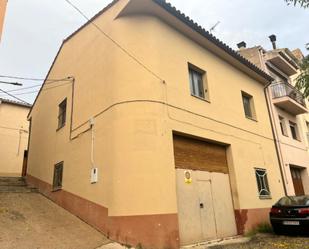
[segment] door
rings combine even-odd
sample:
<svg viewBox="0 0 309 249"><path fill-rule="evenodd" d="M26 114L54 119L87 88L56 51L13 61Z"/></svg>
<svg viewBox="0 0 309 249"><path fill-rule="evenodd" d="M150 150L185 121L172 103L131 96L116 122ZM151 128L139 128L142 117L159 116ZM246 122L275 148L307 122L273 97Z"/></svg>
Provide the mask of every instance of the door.
<svg viewBox="0 0 309 249"><path fill-rule="evenodd" d="M22 177L25 177L27 173L27 166L28 156L28 152L26 149L24 152L23 162L22 169Z"/></svg>
<svg viewBox="0 0 309 249"><path fill-rule="evenodd" d="M178 216L180 240L180 245L187 245L223 237L233 236L237 234L236 225L233 206L226 157L226 150L224 146L184 137L174 136L174 148L176 172L176 180Z"/></svg>
<svg viewBox="0 0 309 249"><path fill-rule="evenodd" d="M212 192L211 179L207 180L198 180L197 178L198 195L199 205L200 217L199 217L201 224L201 232L202 236L201 241L205 240L218 238L217 237L216 224L214 207L213 204L213 197Z"/></svg>
<svg viewBox="0 0 309 249"><path fill-rule="evenodd" d="M290 169L291 171L292 179L294 187L295 195L297 196L304 195L304 190L301 175L301 169L297 168L296 168L291 167Z"/></svg>

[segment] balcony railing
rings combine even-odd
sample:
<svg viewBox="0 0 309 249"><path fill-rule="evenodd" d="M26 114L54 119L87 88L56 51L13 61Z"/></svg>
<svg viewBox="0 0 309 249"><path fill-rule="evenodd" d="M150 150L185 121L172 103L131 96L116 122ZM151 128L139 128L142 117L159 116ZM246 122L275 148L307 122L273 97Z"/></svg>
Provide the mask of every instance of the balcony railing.
<svg viewBox="0 0 309 249"><path fill-rule="evenodd" d="M273 98L289 97L296 101L298 103L305 107L306 107L305 100L303 94L290 84L283 82L278 82L280 83L276 83L272 84L272 90Z"/></svg>

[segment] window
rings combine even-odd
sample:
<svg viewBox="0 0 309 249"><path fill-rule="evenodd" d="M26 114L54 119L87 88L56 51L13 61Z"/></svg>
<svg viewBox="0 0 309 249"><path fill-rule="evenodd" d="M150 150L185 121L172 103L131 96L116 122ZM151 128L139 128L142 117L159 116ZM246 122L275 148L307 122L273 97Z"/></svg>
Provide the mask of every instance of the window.
<svg viewBox="0 0 309 249"><path fill-rule="evenodd" d="M306 131L307 139L308 145L309 143L309 122L307 121L306 120L307 133Z"/></svg>
<svg viewBox="0 0 309 249"><path fill-rule="evenodd" d="M205 71L202 70L190 64L189 63L189 68L190 86L191 94L194 96L205 99L207 96L204 94L207 93L207 89L205 89L204 79Z"/></svg>
<svg viewBox="0 0 309 249"><path fill-rule="evenodd" d="M270 193L266 170L264 169L255 168L255 172L257 183L258 191L260 199L261 198L265 198L270 197Z"/></svg>
<svg viewBox="0 0 309 249"><path fill-rule="evenodd" d="M285 119L283 117L279 116L280 127L281 129L282 135L287 136L288 136L287 131Z"/></svg>
<svg viewBox="0 0 309 249"><path fill-rule="evenodd" d="M61 162L59 163L54 166L54 170L53 185L53 191L54 191L58 190L62 188L62 184L63 170L63 162Z"/></svg>
<svg viewBox="0 0 309 249"><path fill-rule="evenodd" d="M296 123L294 123L290 121L289 124L291 132L293 139L298 140L299 140L298 131Z"/></svg>
<svg viewBox="0 0 309 249"><path fill-rule="evenodd" d="M67 99L63 100L59 105L58 120L58 129L59 129L65 126L66 120L66 111L67 103Z"/></svg>
<svg viewBox="0 0 309 249"><path fill-rule="evenodd" d="M256 117L254 107L253 98L252 96L244 92L242 92L243 107L244 107L245 116L250 119L254 119L255 121Z"/></svg>

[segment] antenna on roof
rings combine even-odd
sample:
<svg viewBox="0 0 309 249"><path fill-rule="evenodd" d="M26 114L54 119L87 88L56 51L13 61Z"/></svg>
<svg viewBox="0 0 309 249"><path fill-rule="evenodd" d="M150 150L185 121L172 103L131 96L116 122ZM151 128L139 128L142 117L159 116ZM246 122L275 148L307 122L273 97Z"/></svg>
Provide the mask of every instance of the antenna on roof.
<svg viewBox="0 0 309 249"><path fill-rule="evenodd" d="M209 32L212 33L215 29L220 23L220 21L217 22L217 23L210 28Z"/></svg>

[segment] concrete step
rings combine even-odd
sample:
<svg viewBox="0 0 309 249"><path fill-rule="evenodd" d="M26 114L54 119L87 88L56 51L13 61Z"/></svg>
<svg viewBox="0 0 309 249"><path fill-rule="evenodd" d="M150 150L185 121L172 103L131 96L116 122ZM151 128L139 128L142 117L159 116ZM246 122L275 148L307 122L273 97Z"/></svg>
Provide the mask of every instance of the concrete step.
<svg viewBox="0 0 309 249"><path fill-rule="evenodd" d="M28 193L37 192L39 191L35 188L28 187L26 183L24 178L20 177L0 177L0 193Z"/></svg>
<svg viewBox="0 0 309 249"><path fill-rule="evenodd" d="M22 178L16 178L0 177L0 186L26 186L26 183L24 179Z"/></svg>
<svg viewBox="0 0 309 249"><path fill-rule="evenodd" d="M24 186L0 186L0 193L30 193L37 192L39 191L35 188Z"/></svg>

